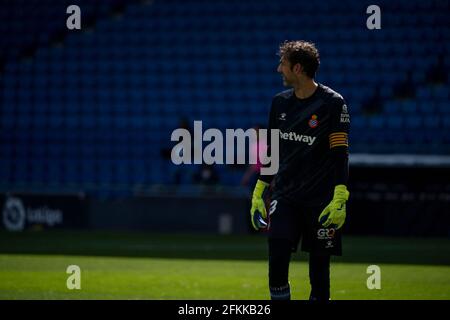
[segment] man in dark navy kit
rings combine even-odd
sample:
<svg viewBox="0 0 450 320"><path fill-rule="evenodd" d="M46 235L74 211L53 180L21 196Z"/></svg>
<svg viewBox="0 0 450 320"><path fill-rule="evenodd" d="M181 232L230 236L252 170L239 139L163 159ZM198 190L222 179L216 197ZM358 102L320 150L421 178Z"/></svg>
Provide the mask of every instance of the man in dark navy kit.
<svg viewBox="0 0 450 320"><path fill-rule="evenodd" d="M251 214L251 222L255 229L266 229L268 233L269 261L269 286L271 299L278 300L291 299L288 275L291 253L296 251L301 239L301 250L309 253L309 272L311 288L310 300L325 301L330 300L330 255L341 255L341 228L346 218L346 202L349 196L347 189L348 171L348 137L350 121L349 111L342 96L331 89L313 81L320 62L318 51L312 43L301 41L292 41L281 44L279 53L280 61L277 71L282 75L284 85L294 88L278 94L273 98L269 121L269 129L279 129L279 170L275 176L260 175L253 192ZM269 214L267 214L264 199L270 185L271 198Z"/></svg>

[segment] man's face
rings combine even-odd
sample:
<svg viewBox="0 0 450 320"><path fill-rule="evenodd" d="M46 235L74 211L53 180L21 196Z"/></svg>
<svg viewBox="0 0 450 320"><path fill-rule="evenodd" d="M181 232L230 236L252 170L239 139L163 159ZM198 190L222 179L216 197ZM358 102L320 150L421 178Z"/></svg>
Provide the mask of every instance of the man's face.
<svg viewBox="0 0 450 320"><path fill-rule="evenodd" d="M282 76L284 86L292 86L295 82L297 76L293 70L294 68L291 69L291 65L289 61L283 57L280 60L277 70Z"/></svg>

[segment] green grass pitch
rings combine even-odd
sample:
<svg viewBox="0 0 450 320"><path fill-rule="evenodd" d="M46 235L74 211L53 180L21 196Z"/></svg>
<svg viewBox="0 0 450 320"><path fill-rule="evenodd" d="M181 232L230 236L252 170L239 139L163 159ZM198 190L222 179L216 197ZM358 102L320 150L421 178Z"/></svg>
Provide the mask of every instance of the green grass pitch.
<svg viewBox="0 0 450 320"><path fill-rule="evenodd" d="M266 240L263 235L233 236L191 235L172 235L114 232L43 231L19 233L0 232L0 299L224 299L268 299ZM332 299L450 299L450 239L438 239L355 237L346 236L344 240L344 257L333 257L331 271ZM290 271L290 279L293 299L307 299L309 294L307 256L299 252L293 256ZM65 272L69 265L78 265L81 270L81 290L69 290L65 284L70 275ZM378 265L381 269L381 289L369 290L365 284L370 274L366 274L368 265Z"/></svg>

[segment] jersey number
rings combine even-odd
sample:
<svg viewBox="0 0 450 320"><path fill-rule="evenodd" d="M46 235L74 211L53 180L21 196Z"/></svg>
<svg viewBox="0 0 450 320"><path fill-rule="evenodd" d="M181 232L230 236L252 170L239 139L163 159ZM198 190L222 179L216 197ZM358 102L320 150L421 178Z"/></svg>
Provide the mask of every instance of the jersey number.
<svg viewBox="0 0 450 320"><path fill-rule="evenodd" d="M275 212L278 201L277 200L273 200L270 205L270 208L269 215L271 215Z"/></svg>

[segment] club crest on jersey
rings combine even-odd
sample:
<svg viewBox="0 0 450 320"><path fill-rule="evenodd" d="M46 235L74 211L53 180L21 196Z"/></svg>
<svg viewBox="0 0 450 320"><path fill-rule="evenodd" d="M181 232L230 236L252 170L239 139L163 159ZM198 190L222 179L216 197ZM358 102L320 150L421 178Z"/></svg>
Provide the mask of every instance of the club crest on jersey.
<svg viewBox="0 0 450 320"><path fill-rule="evenodd" d="M318 123L317 116L318 115L313 114L315 115L312 115L310 121L309 119L308 123L311 128L313 128L317 127L319 122Z"/></svg>
<svg viewBox="0 0 450 320"><path fill-rule="evenodd" d="M279 119L280 120L286 120L286 113L281 113Z"/></svg>

